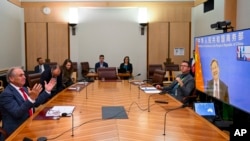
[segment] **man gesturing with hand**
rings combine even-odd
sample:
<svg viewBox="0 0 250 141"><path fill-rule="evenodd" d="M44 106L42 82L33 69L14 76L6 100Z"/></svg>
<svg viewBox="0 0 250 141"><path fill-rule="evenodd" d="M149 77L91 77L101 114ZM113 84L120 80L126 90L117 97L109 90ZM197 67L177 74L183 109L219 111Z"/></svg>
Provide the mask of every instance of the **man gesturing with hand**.
<svg viewBox="0 0 250 141"><path fill-rule="evenodd" d="M182 73L180 75L176 76L176 78L169 86L165 87L161 87L160 85L156 85L156 88L162 90L163 92L171 94L173 96L178 100L182 102L183 102L184 97L189 96L195 87L194 79L190 73L190 65L188 61L182 61L181 66L180 64L180 69Z"/></svg>
<svg viewBox="0 0 250 141"><path fill-rule="evenodd" d="M48 84L45 81L45 89L43 92L41 84L36 84L32 87L34 88L29 88L23 87L26 81L26 78L24 72L21 68L17 67L13 67L8 70L8 71L6 75L7 82L9 83L5 89L0 95L0 109L2 116L2 124L3 128L7 133L9 135L13 132L27 119L34 114L33 108L38 106L43 103L50 97L50 93L52 89L55 85L56 84L56 80L55 79L51 79Z"/></svg>

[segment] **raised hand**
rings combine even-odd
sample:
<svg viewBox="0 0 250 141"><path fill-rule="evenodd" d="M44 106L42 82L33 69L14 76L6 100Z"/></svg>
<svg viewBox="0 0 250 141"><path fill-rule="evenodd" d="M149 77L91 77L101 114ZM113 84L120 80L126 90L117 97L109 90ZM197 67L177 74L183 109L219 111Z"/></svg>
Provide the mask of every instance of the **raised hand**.
<svg viewBox="0 0 250 141"><path fill-rule="evenodd" d="M44 81L45 85L45 89L47 92L51 92L51 91L56 84L56 78L51 78L51 79L48 84L46 81Z"/></svg>
<svg viewBox="0 0 250 141"><path fill-rule="evenodd" d="M43 85L39 84L36 83L31 90L30 90L29 86L28 89L29 97L33 100L35 100L38 96L42 90L42 86Z"/></svg>
<svg viewBox="0 0 250 141"><path fill-rule="evenodd" d="M176 77L176 81L178 82L180 86L183 86L183 83L180 77Z"/></svg>

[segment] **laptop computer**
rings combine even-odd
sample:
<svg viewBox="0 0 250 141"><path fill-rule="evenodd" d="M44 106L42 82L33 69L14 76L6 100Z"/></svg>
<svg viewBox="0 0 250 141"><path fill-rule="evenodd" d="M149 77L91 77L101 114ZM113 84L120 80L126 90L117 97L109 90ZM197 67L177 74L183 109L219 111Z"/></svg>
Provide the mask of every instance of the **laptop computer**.
<svg viewBox="0 0 250 141"><path fill-rule="evenodd" d="M118 71L118 73L126 73L126 69L121 68L123 69L119 68Z"/></svg>
<svg viewBox="0 0 250 141"><path fill-rule="evenodd" d="M215 110L214 103L208 102L203 102L201 103L194 103L194 106L195 112L206 119L211 122L215 122L214 121L216 117L216 113Z"/></svg>

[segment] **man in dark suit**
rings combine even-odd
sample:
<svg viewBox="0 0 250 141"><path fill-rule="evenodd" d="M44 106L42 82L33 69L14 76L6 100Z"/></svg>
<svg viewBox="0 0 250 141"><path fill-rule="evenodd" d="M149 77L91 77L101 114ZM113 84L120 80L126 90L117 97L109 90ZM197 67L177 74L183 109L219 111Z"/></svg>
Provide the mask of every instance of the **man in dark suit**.
<svg viewBox="0 0 250 141"><path fill-rule="evenodd" d="M43 87L44 90L45 86L45 82L49 83L47 82L49 82L51 78L55 78L56 79L56 83L55 87L51 90L51 97L52 97L58 93L62 90L64 89L62 82L62 74L61 69L59 65L55 65L50 68L52 69L45 70L41 75L40 82Z"/></svg>
<svg viewBox="0 0 250 141"><path fill-rule="evenodd" d="M220 73L219 65L217 60L213 59L210 64L210 66L212 74L213 79L209 81L208 80L206 91L206 93L218 99L223 101L224 102L230 103L229 102L229 98L228 87L223 81L219 79L219 71Z"/></svg>
<svg viewBox="0 0 250 141"><path fill-rule="evenodd" d="M45 91L42 91L42 87L41 84L35 84L32 89L24 87L23 87L26 81L25 75L23 70L18 67L14 67L9 69L6 76L8 83L9 83L5 89L0 95L0 108L2 116L2 120L3 128L7 133L9 135L13 132L27 119L33 114L33 107L37 107L49 98L51 90L55 86L56 82L55 79L50 79L49 83L45 82Z"/></svg>
<svg viewBox="0 0 250 141"><path fill-rule="evenodd" d="M34 69L35 73L41 73L46 70L50 69L50 66L49 65L44 63L43 59L40 57L38 57L37 60L38 65L37 66L36 65Z"/></svg>
<svg viewBox="0 0 250 141"><path fill-rule="evenodd" d="M34 69L35 73L41 73L46 70L50 69L50 66L48 64L44 64L44 62L42 58L40 57L36 59L38 60L37 61L38 65L37 66L36 65Z"/></svg>
<svg viewBox="0 0 250 141"><path fill-rule="evenodd" d="M99 63L98 61L95 65L95 72L97 72L97 69L101 67L108 67L108 63L104 62L104 55L100 55L99 58Z"/></svg>
<svg viewBox="0 0 250 141"><path fill-rule="evenodd" d="M156 85L156 88L162 90L164 94L165 91L166 92L170 94L176 98L178 100L182 102L184 102L183 99L191 94L195 87L194 79L190 73L190 65L188 61L183 61L180 66L180 71L181 69L182 74L177 75L176 78L169 86L165 87L161 87L161 85Z"/></svg>

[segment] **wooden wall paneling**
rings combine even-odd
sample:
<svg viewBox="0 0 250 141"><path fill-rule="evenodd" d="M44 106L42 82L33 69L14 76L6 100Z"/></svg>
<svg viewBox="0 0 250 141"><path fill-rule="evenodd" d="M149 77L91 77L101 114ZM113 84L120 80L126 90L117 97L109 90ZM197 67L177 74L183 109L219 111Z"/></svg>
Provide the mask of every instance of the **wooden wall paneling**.
<svg viewBox="0 0 250 141"><path fill-rule="evenodd" d="M152 22L176 22L185 21L190 22L191 20L191 8L190 6L172 5L169 5L165 6L154 6L148 7L149 21Z"/></svg>
<svg viewBox="0 0 250 141"><path fill-rule="evenodd" d="M51 7L47 6L51 9L51 13L47 15L43 13L43 9L47 4L39 5L35 6L35 3L33 7L25 7L24 10L24 14L25 22L68 22L68 14L69 8L67 7Z"/></svg>
<svg viewBox="0 0 250 141"><path fill-rule="evenodd" d="M51 62L56 62L60 64L61 65L65 59L69 58L69 31L68 24L66 23L48 23L48 58L49 58Z"/></svg>
<svg viewBox="0 0 250 141"><path fill-rule="evenodd" d="M237 0L225 0L225 4L224 8L225 6L224 13L224 19L226 20L230 20L231 22L231 26L233 26L236 31L237 29L236 30L237 24L236 20L237 14ZM230 29L227 31L229 32L232 30Z"/></svg>
<svg viewBox="0 0 250 141"><path fill-rule="evenodd" d="M46 23L26 23L26 29L25 27L26 33L26 70L27 70L31 71L34 70L34 66L37 65L36 59L37 57L41 57L45 59L47 56L47 46L46 27Z"/></svg>
<svg viewBox="0 0 250 141"><path fill-rule="evenodd" d="M175 64L179 64L184 60L189 60L190 52L190 22L171 22L170 25L170 57L174 63ZM182 56L174 56L174 48L184 48L184 55Z"/></svg>
<svg viewBox="0 0 250 141"><path fill-rule="evenodd" d="M148 47L148 64L162 64L164 63L167 57L168 51L168 31L169 33L168 26L169 22L159 22L155 23L150 23L149 26L149 30Z"/></svg>

